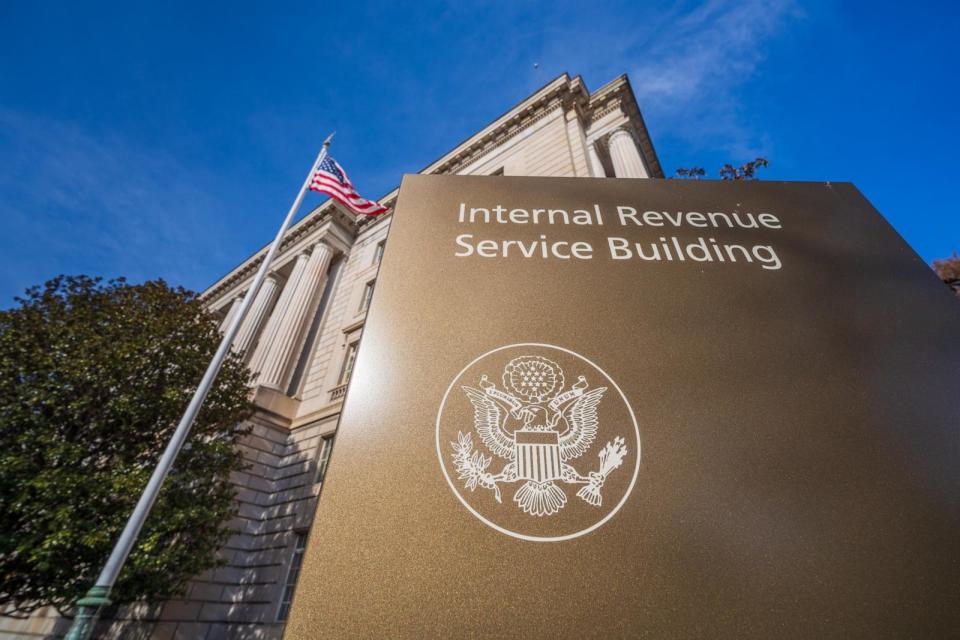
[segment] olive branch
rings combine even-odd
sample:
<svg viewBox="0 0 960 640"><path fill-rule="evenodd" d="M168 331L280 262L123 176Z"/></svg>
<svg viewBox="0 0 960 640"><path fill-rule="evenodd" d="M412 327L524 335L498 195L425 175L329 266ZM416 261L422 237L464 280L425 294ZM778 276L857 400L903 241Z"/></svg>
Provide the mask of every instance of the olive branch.
<svg viewBox="0 0 960 640"><path fill-rule="evenodd" d="M479 450L473 451L472 434L458 432L458 441L450 443L453 449L453 460L460 480L465 480L465 487L471 491L475 490L478 485L493 490L498 503L501 502L500 490L491 474L486 471L492 461L492 457L484 456Z"/></svg>

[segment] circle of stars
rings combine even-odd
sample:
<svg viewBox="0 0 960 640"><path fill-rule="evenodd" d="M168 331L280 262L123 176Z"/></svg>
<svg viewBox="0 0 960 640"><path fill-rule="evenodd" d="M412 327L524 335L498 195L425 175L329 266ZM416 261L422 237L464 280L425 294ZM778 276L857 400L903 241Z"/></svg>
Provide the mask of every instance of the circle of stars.
<svg viewBox="0 0 960 640"><path fill-rule="evenodd" d="M547 374L543 369L533 370L528 369L520 375L524 385L534 389L551 387L553 383L547 381Z"/></svg>

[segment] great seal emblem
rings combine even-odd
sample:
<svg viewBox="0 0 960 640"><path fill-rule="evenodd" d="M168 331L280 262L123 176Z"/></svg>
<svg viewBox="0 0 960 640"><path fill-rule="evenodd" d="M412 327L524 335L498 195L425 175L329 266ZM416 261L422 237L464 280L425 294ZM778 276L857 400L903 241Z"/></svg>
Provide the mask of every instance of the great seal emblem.
<svg viewBox="0 0 960 640"><path fill-rule="evenodd" d="M581 536L604 524L622 507L636 483L640 459L640 435L634 412L619 386L596 364L571 350L551 345L526 343L499 347L475 359L456 376L442 399L436 423L437 452L444 475L458 499L481 521L508 535L531 541L559 541Z"/></svg>

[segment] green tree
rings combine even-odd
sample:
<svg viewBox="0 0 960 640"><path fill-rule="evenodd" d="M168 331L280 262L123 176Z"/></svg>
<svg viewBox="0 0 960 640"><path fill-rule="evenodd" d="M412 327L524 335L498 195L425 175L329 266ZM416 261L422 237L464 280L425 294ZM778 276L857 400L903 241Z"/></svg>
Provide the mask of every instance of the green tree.
<svg viewBox="0 0 960 640"><path fill-rule="evenodd" d="M215 319L207 313L194 293L156 281L135 285L116 280L61 276L28 290L15 308L0 312L0 608L24 615L41 606L70 607L92 583L122 529L221 338ZM128 561L112 597L115 602L164 599L180 593L191 577L220 564L215 553L230 534L226 523L236 510L229 474L244 467L234 443L243 434L236 426L252 413L247 384L250 375L239 356L232 355L227 359Z"/></svg>
<svg viewBox="0 0 960 640"><path fill-rule="evenodd" d="M769 167L769 161L765 158L759 157L738 167L726 163L719 171L720 178L723 180L751 180L756 179L756 173L758 169ZM705 177L706 173L705 169L698 166L687 168L678 168L675 173L675 177L685 179L699 179Z"/></svg>

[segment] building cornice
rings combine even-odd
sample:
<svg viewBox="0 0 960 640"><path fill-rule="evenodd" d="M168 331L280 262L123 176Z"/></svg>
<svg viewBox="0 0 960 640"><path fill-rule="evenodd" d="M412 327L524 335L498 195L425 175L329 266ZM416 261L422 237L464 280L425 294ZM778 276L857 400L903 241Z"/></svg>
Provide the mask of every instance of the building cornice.
<svg viewBox="0 0 960 640"><path fill-rule="evenodd" d="M499 117L479 132L458 145L438 160L421 170L420 174L453 174L494 149L504 144L520 133L560 108L564 108L576 102L586 102L589 96L580 76L572 79L565 73L553 80L529 97Z"/></svg>

